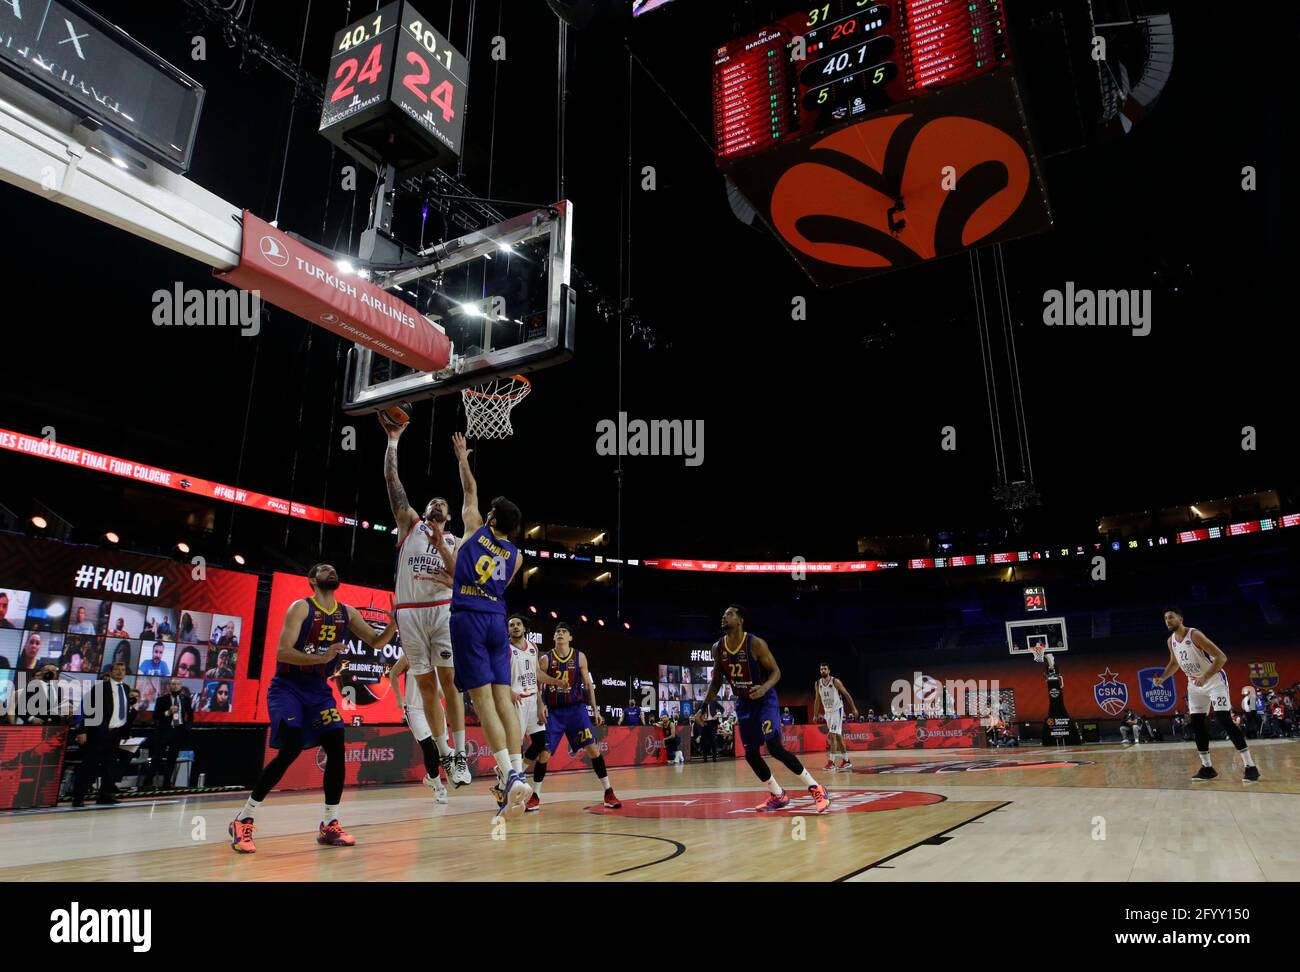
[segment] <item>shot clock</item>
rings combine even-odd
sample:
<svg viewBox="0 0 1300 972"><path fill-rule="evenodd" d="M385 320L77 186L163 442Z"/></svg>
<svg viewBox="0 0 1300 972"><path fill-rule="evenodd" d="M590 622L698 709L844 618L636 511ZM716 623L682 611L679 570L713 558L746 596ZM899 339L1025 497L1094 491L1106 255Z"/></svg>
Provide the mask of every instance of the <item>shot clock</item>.
<svg viewBox="0 0 1300 972"><path fill-rule="evenodd" d="M320 132L340 148L365 162L394 165L400 178L453 160L461 154L468 72L467 60L410 4L401 0L384 6L336 34L331 53Z"/></svg>
<svg viewBox="0 0 1300 972"><path fill-rule="evenodd" d="M1027 612L1045 612L1047 609L1046 595L1044 587L1030 587L1028 586L1023 588L1024 609Z"/></svg>

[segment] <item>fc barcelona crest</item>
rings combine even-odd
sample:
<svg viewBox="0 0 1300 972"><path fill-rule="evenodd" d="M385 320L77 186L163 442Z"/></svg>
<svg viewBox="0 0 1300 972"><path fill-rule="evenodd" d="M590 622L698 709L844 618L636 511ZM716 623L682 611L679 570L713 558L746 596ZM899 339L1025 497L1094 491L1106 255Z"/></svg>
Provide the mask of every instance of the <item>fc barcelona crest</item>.
<svg viewBox="0 0 1300 972"><path fill-rule="evenodd" d="M1249 663L1249 675L1251 684L1257 689L1263 690L1275 688L1280 681L1275 662L1270 661L1266 662Z"/></svg>

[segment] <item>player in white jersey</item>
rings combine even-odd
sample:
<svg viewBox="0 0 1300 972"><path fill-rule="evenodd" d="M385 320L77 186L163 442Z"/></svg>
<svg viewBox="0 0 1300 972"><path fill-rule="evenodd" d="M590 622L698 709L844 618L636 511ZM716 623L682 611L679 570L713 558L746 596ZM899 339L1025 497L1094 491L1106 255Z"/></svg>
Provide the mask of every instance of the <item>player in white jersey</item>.
<svg viewBox="0 0 1300 972"><path fill-rule="evenodd" d="M844 699L848 700L849 711L852 715L857 716L856 704L847 689L839 679L832 676L828 664L822 663L819 670L820 676L814 687L814 702L813 717L816 722L820 713L824 714L827 725L829 752L825 768L831 770L852 771L842 735L845 715ZM841 758L842 763L837 763L836 756Z"/></svg>
<svg viewBox="0 0 1300 972"><path fill-rule="evenodd" d="M511 648L512 689L523 734L531 740L523 755L525 773L530 772L535 761L545 748L547 714L545 704L538 689L539 684L564 684L539 669L537 647L527 638L528 624L523 615L513 614L508 618L508 632ZM526 812L535 812L541 803L535 793L525 806Z"/></svg>
<svg viewBox="0 0 1300 972"><path fill-rule="evenodd" d="M407 425L396 425L381 411L379 419L389 438L384 463L385 480L398 532L398 551L395 576L395 610L404 655L418 688L443 768L456 788L472 782L465 750L464 701L454 684L454 661L450 637L451 571L454 565L445 562L441 549L453 556L458 540L444 531L450 517L447 499L435 496L427 503L423 517L412 508L398 475L398 440ZM448 745L446 723L450 723L455 747ZM446 715L439 701L439 682L446 702Z"/></svg>
<svg viewBox="0 0 1300 972"><path fill-rule="evenodd" d="M425 714L422 698L417 680L409 674L409 659L404 655L387 671L394 697L402 699L402 705L406 722L422 751L426 773L423 785L433 789L437 804L448 804L447 789L439 777L440 756L433 740L434 733ZM407 674L404 689L401 679L402 674Z"/></svg>
<svg viewBox="0 0 1300 972"><path fill-rule="evenodd" d="M1231 719L1230 692L1225 670L1227 659L1225 653L1199 630L1186 627L1181 609L1174 607L1165 611L1164 620L1170 634L1168 644L1170 659L1161 675L1153 681L1158 687L1180 667L1188 679L1188 710L1201 766L1193 781L1202 781L1216 778L1209 751L1208 714L1212 711L1245 764L1243 782L1257 782L1261 778L1241 730Z"/></svg>

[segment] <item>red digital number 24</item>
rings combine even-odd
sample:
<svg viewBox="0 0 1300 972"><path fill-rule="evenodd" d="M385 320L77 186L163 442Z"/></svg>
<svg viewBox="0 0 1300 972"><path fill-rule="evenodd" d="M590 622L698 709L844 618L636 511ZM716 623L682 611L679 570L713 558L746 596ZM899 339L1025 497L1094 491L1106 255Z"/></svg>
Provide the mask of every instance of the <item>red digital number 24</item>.
<svg viewBox="0 0 1300 972"><path fill-rule="evenodd" d="M405 56L408 63L418 68L417 73L407 75L403 80L403 84L424 103L431 103L441 109L444 121L451 122L456 116L452 103L454 91L451 81L444 81L427 94L421 89L421 85L427 84L431 79L430 68L425 59L418 52L412 51Z"/></svg>
<svg viewBox="0 0 1300 972"><path fill-rule="evenodd" d="M378 80L382 72L382 43L373 49L358 73L359 59L351 58L343 62L335 72L336 79L347 75L331 98L332 103L352 95L355 91L355 86L352 82L356 80L373 84Z"/></svg>

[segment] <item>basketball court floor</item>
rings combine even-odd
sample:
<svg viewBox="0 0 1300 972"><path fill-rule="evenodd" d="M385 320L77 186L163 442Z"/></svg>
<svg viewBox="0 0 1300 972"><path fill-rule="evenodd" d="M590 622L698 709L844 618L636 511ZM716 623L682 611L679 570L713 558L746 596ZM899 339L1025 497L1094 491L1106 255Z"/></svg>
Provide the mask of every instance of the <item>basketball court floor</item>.
<svg viewBox="0 0 1300 972"><path fill-rule="evenodd" d="M347 790L342 821L358 842L354 848L320 847L314 838L322 807L318 790L273 794L259 811L256 855L237 855L227 846L226 827L245 795L134 802L103 808L14 813L0 818L0 881L628 881L1280 881L1300 879L1300 740L1264 740L1251 743L1264 780L1247 786L1226 742L1211 747L1220 779L1193 784L1197 761L1192 744L854 754L853 774L821 771L825 756L810 753L806 763L834 795L831 811L813 815L796 799L789 810L769 815L751 811L765 796L744 761L615 770L610 774L625 809L604 811L591 772L553 774L546 779L543 808L494 833L487 783L480 779L439 808L421 784ZM777 778L789 786L788 774L777 766Z"/></svg>

